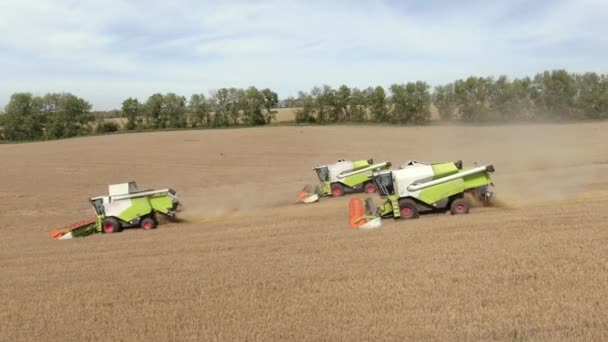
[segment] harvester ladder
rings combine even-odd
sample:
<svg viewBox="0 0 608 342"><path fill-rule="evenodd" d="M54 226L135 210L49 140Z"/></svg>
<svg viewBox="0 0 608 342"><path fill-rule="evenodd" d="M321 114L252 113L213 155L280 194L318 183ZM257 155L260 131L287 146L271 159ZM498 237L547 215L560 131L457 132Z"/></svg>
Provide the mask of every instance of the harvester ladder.
<svg viewBox="0 0 608 342"><path fill-rule="evenodd" d="M394 199L396 200L391 201L393 212L394 217L396 218L400 218L400 209L398 201L398 199Z"/></svg>

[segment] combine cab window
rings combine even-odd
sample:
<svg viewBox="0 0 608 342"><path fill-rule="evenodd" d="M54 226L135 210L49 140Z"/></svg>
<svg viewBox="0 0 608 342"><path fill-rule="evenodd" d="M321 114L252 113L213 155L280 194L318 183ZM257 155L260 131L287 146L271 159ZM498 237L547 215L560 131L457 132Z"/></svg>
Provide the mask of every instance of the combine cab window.
<svg viewBox="0 0 608 342"><path fill-rule="evenodd" d="M329 172L328 167L319 167L321 168L316 168L316 171L319 178L321 182L329 181Z"/></svg>
<svg viewBox="0 0 608 342"><path fill-rule="evenodd" d="M95 210L95 211L97 214L98 215L102 215L104 214L103 203L103 199L96 199L90 201Z"/></svg>
<svg viewBox="0 0 608 342"><path fill-rule="evenodd" d="M380 193L386 196L390 195L394 193L394 187L391 173L385 173L387 174L382 174L375 177L375 181Z"/></svg>

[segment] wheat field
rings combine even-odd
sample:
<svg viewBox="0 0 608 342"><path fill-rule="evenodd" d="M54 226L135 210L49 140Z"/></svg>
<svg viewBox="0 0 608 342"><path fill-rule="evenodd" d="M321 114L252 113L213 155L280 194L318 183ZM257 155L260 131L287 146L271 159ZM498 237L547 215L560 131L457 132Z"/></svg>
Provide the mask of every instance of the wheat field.
<svg viewBox="0 0 608 342"><path fill-rule="evenodd" d="M0 341L80 341L84 340L177 341L310 340L314 341L405 340L455 341L606 341L608 335L608 123L471 127L280 127L123 134L14 145L0 145L0 235ZM348 227L347 198L325 198L312 205L296 204L295 195L305 184L317 181L311 167L341 159L391 160L395 166L410 159L428 161L463 160L465 164L493 163L496 206L472 209L469 215L432 214L410 221L385 221L381 230L357 231ZM93 215L86 198L107 193L107 184L134 180L144 188L173 187L185 206L178 223L170 223L148 232L136 229L64 241L51 241L49 230Z"/></svg>

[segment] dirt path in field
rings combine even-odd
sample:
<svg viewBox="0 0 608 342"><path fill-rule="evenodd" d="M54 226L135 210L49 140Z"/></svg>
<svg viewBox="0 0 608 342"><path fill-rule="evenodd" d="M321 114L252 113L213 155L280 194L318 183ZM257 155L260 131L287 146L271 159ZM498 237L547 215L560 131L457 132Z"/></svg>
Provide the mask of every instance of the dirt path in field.
<svg viewBox="0 0 608 342"><path fill-rule="evenodd" d="M0 340L322 340L574 340L608 340L608 170L608 123L587 124L486 127L285 127L130 134L17 145L0 145L0 235L0 300ZM465 165L493 163L497 206L473 209L470 215L456 217L438 214L407 222L386 221L381 230L366 232L350 230L347 223L347 198L327 199L312 205L296 204L295 194L306 184L318 182L311 167L341 159L391 160L396 166L410 159L426 161L463 160ZM176 189L185 207L178 224L167 224L151 232L135 230L68 241L50 241L49 230L93 215L86 198L107 193L107 184L136 180L141 187Z"/></svg>

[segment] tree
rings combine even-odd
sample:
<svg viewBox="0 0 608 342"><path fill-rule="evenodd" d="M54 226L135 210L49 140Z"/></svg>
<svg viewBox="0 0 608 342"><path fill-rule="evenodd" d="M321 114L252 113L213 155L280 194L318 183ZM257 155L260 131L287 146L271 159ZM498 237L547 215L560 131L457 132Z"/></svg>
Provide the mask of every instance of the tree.
<svg viewBox="0 0 608 342"><path fill-rule="evenodd" d="M141 127L142 124L141 119L141 107L137 99L133 98L129 98L124 100L122 104L122 111L123 117L127 117L127 123L125 128L128 130L132 130L136 128Z"/></svg>
<svg viewBox="0 0 608 342"><path fill-rule="evenodd" d="M16 93L11 96L9 103L6 105L5 110L6 114L12 114L21 116L31 114L37 110L33 108L34 104L34 99L31 93Z"/></svg>
<svg viewBox="0 0 608 342"><path fill-rule="evenodd" d="M222 118L228 118L228 113L230 105L229 102L230 101L228 92L228 88L220 88L215 94L216 100L217 98L217 103L215 112L216 122L215 126L225 126L222 124L220 124Z"/></svg>
<svg viewBox="0 0 608 342"><path fill-rule="evenodd" d="M374 121L379 122L388 122L389 120L388 115L386 94L383 87L378 86L368 95L370 96L369 101L371 114Z"/></svg>
<svg viewBox="0 0 608 342"><path fill-rule="evenodd" d="M576 98L578 91L575 78L565 70L556 70L551 72L547 71L534 77L534 82L537 86L536 97L536 106L546 117L550 117L566 119L580 118L579 112L575 106Z"/></svg>
<svg viewBox="0 0 608 342"><path fill-rule="evenodd" d="M90 114L91 106L88 102L69 93L62 94L48 94L42 99L43 107L49 109L53 108L55 111L47 113L49 122L46 128L46 136L53 139L71 137L90 133L92 130L91 124L93 121L94 117Z"/></svg>
<svg viewBox="0 0 608 342"><path fill-rule="evenodd" d="M315 108L315 102L314 98L310 95L304 92L298 92L298 101L301 105L301 108L297 109L295 119L296 123L316 123L316 119L314 114Z"/></svg>
<svg viewBox="0 0 608 342"><path fill-rule="evenodd" d="M448 83L450 84L435 87L435 90L433 96L433 102L437 108L440 116L442 120L451 120L457 108L455 101L454 87L453 83Z"/></svg>
<svg viewBox="0 0 608 342"><path fill-rule="evenodd" d="M406 86L402 84L392 84L390 88L391 95L389 99L389 103L391 108L389 121L395 123L399 122L402 123L406 123L410 120L409 115L410 117L410 106L408 97L406 91Z"/></svg>
<svg viewBox="0 0 608 342"><path fill-rule="evenodd" d="M191 96L188 106L189 110L191 114L191 126L195 128L198 127L209 127L210 123L210 106L205 97L204 94L195 94Z"/></svg>
<svg viewBox="0 0 608 342"><path fill-rule="evenodd" d="M150 96L147 100L144 106L144 110L145 126L149 128L157 129L166 127L166 122L161 114L164 103L164 99L163 94L157 93Z"/></svg>
<svg viewBox="0 0 608 342"><path fill-rule="evenodd" d="M533 86L532 80L528 77L523 77L525 78L513 80L511 85L513 100L513 106L511 110L511 115L507 114L508 119L529 119L534 117L535 106L531 97Z"/></svg>
<svg viewBox="0 0 608 342"><path fill-rule="evenodd" d="M489 86L492 80L490 78L470 77L465 80L457 80L454 84L455 99L462 117L466 121L485 121L488 116L488 100Z"/></svg>
<svg viewBox="0 0 608 342"><path fill-rule="evenodd" d="M408 83L406 86L406 92L408 96L409 105L409 116L410 122L417 124L427 123L431 118L430 105L431 107L432 98L430 92L430 86L426 82L418 81L414 83Z"/></svg>
<svg viewBox="0 0 608 342"><path fill-rule="evenodd" d="M577 87L579 91L579 95L577 101L577 108L584 113L587 118L594 119L608 118L608 82L605 76L601 76L595 73L587 73L577 78Z"/></svg>
<svg viewBox="0 0 608 342"><path fill-rule="evenodd" d="M335 110L335 91L329 85L325 85L322 87L315 87L311 90L310 95L314 102L314 109L313 111L316 115L315 123L324 124L328 122L335 122L338 120L337 115L338 114Z"/></svg>
<svg viewBox="0 0 608 342"><path fill-rule="evenodd" d="M209 98L213 113L210 127L222 127L229 126L227 111L227 89L223 88L216 91L212 92Z"/></svg>
<svg viewBox="0 0 608 342"><path fill-rule="evenodd" d="M334 106L335 116L338 121L351 121L351 113L349 109L351 101L351 91L349 87L343 84L335 93Z"/></svg>
<svg viewBox="0 0 608 342"><path fill-rule="evenodd" d="M243 115L245 122L249 125L264 125L266 121L262 112L262 108L264 101L264 95L257 88L252 86L247 89L244 93L244 98L242 101L244 102L243 109Z"/></svg>
<svg viewBox="0 0 608 342"><path fill-rule="evenodd" d="M428 84L419 81L415 83L399 84L394 84L390 87L391 93L390 103L392 108L391 119L392 122L407 123L416 123L418 124L426 122L430 119L430 109L431 97Z"/></svg>
<svg viewBox="0 0 608 342"><path fill-rule="evenodd" d="M273 110L279 102L278 95L274 92L267 88L266 88L261 91L263 100L262 101L262 105L266 112L265 112L264 116L266 124L270 124L276 117L276 111Z"/></svg>
<svg viewBox="0 0 608 342"><path fill-rule="evenodd" d="M511 81L505 76L501 76L495 81L488 79L487 106L487 113L485 117L492 120L509 121L532 117L534 114L534 106L530 98L530 91L531 81L529 78L517 79Z"/></svg>
<svg viewBox="0 0 608 342"><path fill-rule="evenodd" d="M505 121L512 119L515 115L516 107L514 90L511 83L506 76L501 76L494 82L490 83L488 93L489 116L493 119L501 119Z"/></svg>
<svg viewBox="0 0 608 342"><path fill-rule="evenodd" d="M227 112L228 116L232 119L232 125L236 126L242 123L242 119L241 117L243 110L246 105L245 92L243 89L229 88L226 95L227 103Z"/></svg>
<svg viewBox="0 0 608 342"><path fill-rule="evenodd" d="M13 141L30 140L39 139L43 134L43 127L45 119L40 112L40 100L33 97L31 93L14 93L5 108L6 113L2 115L3 139Z"/></svg>
<svg viewBox="0 0 608 342"><path fill-rule="evenodd" d="M186 98L182 96L179 96L173 93L167 93L164 97L163 106L161 110L162 116L166 122L166 127L173 128L185 128L187 124L186 111Z"/></svg>
<svg viewBox="0 0 608 342"><path fill-rule="evenodd" d="M357 88L353 88L351 92L349 108L350 107L350 118L355 122L361 122L366 120L368 107L369 107L369 94L373 93L373 88L369 88L363 91Z"/></svg>
<svg viewBox="0 0 608 342"><path fill-rule="evenodd" d="M282 105L282 107L287 108L295 108L302 107L303 105L303 103L299 100L301 99L291 96L290 96L285 99L281 101Z"/></svg>

